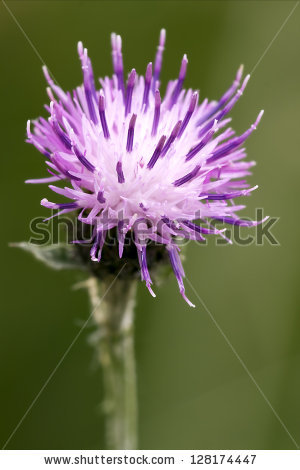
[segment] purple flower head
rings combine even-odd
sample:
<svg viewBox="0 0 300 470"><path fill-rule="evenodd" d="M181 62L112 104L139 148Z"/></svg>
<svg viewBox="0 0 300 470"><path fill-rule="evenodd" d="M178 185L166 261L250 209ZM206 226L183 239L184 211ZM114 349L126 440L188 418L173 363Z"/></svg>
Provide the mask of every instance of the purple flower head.
<svg viewBox="0 0 300 470"><path fill-rule="evenodd" d="M240 67L232 84L219 101L199 101L199 93L183 88L188 61L184 54L180 67L178 78L169 82L164 97L160 92L160 76L165 40L165 30L161 30L154 66L151 62L146 66L145 76L139 76L134 68L124 79L121 37L113 33L111 37L113 68L113 75L100 80L100 90L95 84L91 61L82 43L77 44L83 73L83 85L67 93L54 83L45 66L44 73L49 86L48 93L51 103L46 108L50 115L48 119L40 118L34 121L33 132L29 120L27 128L28 142L32 143L45 157L50 177L26 181L32 183L52 183L64 180L67 185L63 188L53 185L49 186L54 192L67 198L68 202L53 203L44 198L40 204L51 209L58 209L57 215L76 210L79 221L93 226L93 237L90 255L92 260L99 263L108 229L116 228L121 258L126 234L131 231L137 252L142 278L153 296L152 283L147 264L147 242L151 241L165 246L182 295L188 303L192 305L186 297L183 283L184 273L176 240L177 236L200 241L208 234L218 234L224 237L223 230L217 230L209 222L216 219L225 223L251 226L259 223L242 221L235 213L244 207L234 202L237 197L249 195L254 188L249 188L244 179L255 162L244 162L246 155L243 144L257 126L262 116L262 111L248 130L237 137L231 128L226 127L230 120L227 116L243 92L249 79L249 74L242 82L242 67ZM195 219L205 221L205 227L194 223Z"/></svg>

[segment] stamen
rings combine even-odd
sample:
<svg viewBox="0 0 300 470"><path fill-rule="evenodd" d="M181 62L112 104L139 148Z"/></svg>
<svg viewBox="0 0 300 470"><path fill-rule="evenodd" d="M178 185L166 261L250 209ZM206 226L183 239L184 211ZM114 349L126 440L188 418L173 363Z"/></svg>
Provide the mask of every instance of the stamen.
<svg viewBox="0 0 300 470"><path fill-rule="evenodd" d="M132 97L133 90L136 76L136 72L135 69L131 69L133 70L130 72L127 84L126 102L125 105L125 116L126 116L130 113L131 109Z"/></svg>
<svg viewBox="0 0 300 470"><path fill-rule="evenodd" d="M104 135L104 136L107 140L110 136L107 124L105 113L105 99L103 91L101 89L100 93L99 102L99 108L100 120Z"/></svg>
<svg viewBox="0 0 300 470"><path fill-rule="evenodd" d="M77 177L73 175L67 170L64 167L60 162L62 160L60 156L56 151L51 157L51 161L55 164L55 168L56 167L58 172L70 179L70 180L81 181L81 178Z"/></svg>
<svg viewBox="0 0 300 470"><path fill-rule="evenodd" d="M118 177L118 182L121 184L125 182L125 180L122 168L122 162L120 161L118 161L116 167L116 169Z"/></svg>
<svg viewBox="0 0 300 470"><path fill-rule="evenodd" d="M135 114L133 114L130 120L129 125L127 139L127 143L126 148L127 152L131 152L133 147L134 131L137 115Z"/></svg>
<svg viewBox="0 0 300 470"><path fill-rule="evenodd" d="M75 202L71 203L60 203L56 204L57 208L60 209L74 209L78 207L78 204Z"/></svg>
<svg viewBox="0 0 300 470"><path fill-rule="evenodd" d="M248 74L245 78L240 89L238 90L237 91L235 95L228 103L223 109L222 113L222 117L230 112L230 111L238 100L242 95L247 85L250 78L250 74Z"/></svg>
<svg viewBox="0 0 300 470"><path fill-rule="evenodd" d="M66 148L66 149L71 150L72 146L70 138L64 133L57 121L55 117L52 116L49 120L52 126L54 131Z"/></svg>
<svg viewBox="0 0 300 470"><path fill-rule="evenodd" d="M94 74L91 60L88 56L88 64L89 76L89 80L91 88L92 93L95 101L97 104L97 98L95 84Z"/></svg>
<svg viewBox="0 0 300 470"><path fill-rule="evenodd" d="M146 113L149 103L149 94L152 77L152 63L150 62L147 66L146 70L145 79L145 84L143 97L143 101L142 105L145 106L145 111Z"/></svg>
<svg viewBox="0 0 300 470"><path fill-rule="evenodd" d="M214 106L208 111L198 120L197 125L198 126L199 126L204 123L207 119L217 112L230 98L238 87L239 86L243 71L243 65L241 65L238 70L234 81L231 86Z"/></svg>
<svg viewBox="0 0 300 470"><path fill-rule="evenodd" d="M209 141L216 131L216 129L214 126L213 128L206 133L206 134L201 140L194 148L190 150L186 156L186 161L188 161L192 158L198 153L202 150ZM216 120L215 123L216 125Z"/></svg>
<svg viewBox="0 0 300 470"><path fill-rule="evenodd" d="M83 155L75 145L72 146L73 150L78 159L82 164L82 165L86 167L89 171L94 172L95 168L94 165L93 165L86 159L85 154Z"/></svg>
<svg viewBox="0 0 300 470"><path fill-rule="evenodd" d="M161 157L165 156L169 149L172 144L176 138L180 130L182 123L182 121L178 121L174 127L165 145L164 145L163 149L161 153Z"/></svg>
<svg viewBox="0 0 300 470"><path fill-rule="evenodd" d="M117 69L118 89L122 90L123 96L124 99L125 97L125 90L123 74L123 67L122 46L122 40L120 35L117 35L116 38L117 65Z"/></svg>
<svg viewBox="0 0 300 470"><path fill-rule="evenodd" d="M112 55L113 69L115 74L117 75L117 60L116 43L116 34L114 33L111 34L111 39Z"/></svg>
<svg viewBox="0 0 300 470"><path fill-rule="evenodd" d="M193 223L188 220L184 220L181 222L191 230L197 233L202 234L215 234L221 232L220 230L213 229L209 229L205 227L200 226Z"/></svg>
<svg viewBox="0 0 300 470"><path fill-rule="evenodd" d="M173 182L173 185L177 187L182 185L196 177L199 171L200 167L200 165L197 165L192 171L183 177Z"/></svg>
<svg viewBox="0 0 300 470"><path fill-rule="evenodd" d="M146 285L150 293L154 298L156 296L155 295L151 287L152 281L149 272L147 264L146 251L146 246L141 246L141 250L137 249L139 262L140 263L141 273L141 277L146 283Z"/></svg>
<svg viewBox="0 0 300 470"><path fill-rule="evenodd" d="M198 92L194 92L192 96L189 108L185 116L181 127L178 134L178 138L180 138L188 124L193 113L195 109L198 99Z"/></svg>
<svg viewBox="0 0 300 470"><path fill-rule="evenodd" d="M99 123L96 115L96 112L94 106L91 90L85 86L85 94L89 112L90 118L93 122L95 124Z"/></svg>
<svg viewBox="0 0 300 470"><path fill-rule="evenodd" d="M116 33L112 33L111 38L112 52L112 56L114 72L117 77L118 87L118 89L122 91L123 97L124 101L125 99L125 90L123 74L123 68L122 45L122 40L120 36L115 34Z"/></svg>
<svg viewBox="0 0 300 470"><path fill-rule="evenodd" d="M187 66L188 62L186 54L184 54L181 64L179 75L176 85L170 100L169 109L171 109L176 102L180 93L186 74Z"/></svg>
<svg viewBox="0 0 300 470"><path fill-rule="evenodd" d="M49 201L45 198L41 200L41 205L47 208L52 209L71 210L78 208L78 203L74 202L66 203L54 203ZM54 214L57 215L59 214ZM49 219L44 219L47 220Z"/></svg>
<svg viewBox="0 0 300 470"><path fill-rule="evenodd" d="M101 258L102 249L104 244L106 232L106 230L100 231L102 230L98 230L95 238L94 243L90 251L90 254L92 261L97 261L99 262Z"/></svg>
<svg viewBox="0 0 300 470"><path fill-rule="evenodd" d="M180 292L185 301L187 302L189 306L194 307L196 306L187 298L185 294L185 290L183 282L183 277L184 279L185 275L181 261L177 249L178 249L176 246L174 247L171 246L167 248L169 254L171 265L172 267L177 280Z"/></svg>
<svg viewBox="0 0 300 470"><path fill-rule="evenodd" d="M44 65L42 68L45 78L47 82L54 91L56 94L62 101L65 105L67 105L68 99L67 94L57 85L54 82L50 76L49 72L46 66Z"/></svg>
<svg viewBox="0 0 300 470"><path fill-rule="evenodd" d="M90 117L94 124L98 124L98 119L95 108L94 104L95 94L94 79L93 72L91 66L91 62L87 54L87 49L83 47L82 42L78 42L78 52L79 56L82 66L84 86L85 95L89 113Z"/></svg>
<svg viewBox="0 0 300 470"><path fill-rule="evenodd" d="M105 203L106 201L105 197L103 195L103 191L99 191L97 195L97 201L101 204Z"/></svg>
<svg viewBox="0 0 300 470"><path fill-rule="evenodd" d="M147 165L148 170L149 169L152 169L154 166L160 155L166 139L166 136L162 136L159 141L153 154Z"/></svg>
<svg viewBox="0 0 300 470"><path fill-rule="evenodd" d="M156 135L159 121L160 117L160 110L161 102L161 98L159 90L156 90L155 93L155 106L153 123L151 135L154 136Z"/></svg>
<svg viewBox="0 0 300 470"><path fill-rule="evenodd" d="M156 55L154 68L153 85L153 91L155 91L156 84L159 80L161 70L162 66L162 60L165 43L166 37L166 31L167 30L163 29L160 32L160 37Z"/></svg>
<svg viewBox="0 0 300 470"><path fill-rule="evenodd" d="M207 163L209 164L220 158L224 157L225 156L232 151L240 146L251 134L256 128L260 121L264 112L263 109L259 114L254 124L252 124L250 128L240 136L235 138L231 139L231 141L226 144L221 146L222 147L214 151L212 156L211 157L207 159Z"/></svg>
<svg viewBox="0 0 300 470"><path fill-rule="evenodd" d="M124 225L124 220L119 220L117 225L117 229L119 248L119 257L122 258L124 248L124 244L126 233L127 232L123 231Z"/></svg>
<svg viewBox="0 0 300 470"><path fill-rule="evenodd" d="M200 196L205 196L207 200L228 200L243 196L248 196L252 190L257 188L257 185L256 187L246 190L242 190L237 192L218 194L210 194L212 193L204 194L200 193L199 197Z"/></svg>
<svg viewBox="0 0 300 470"><path fill-rule="evenodd" d="M250 78L250 77L249 73L245 78L240 89L237 91L235 95L221 111L203 127L200 131L198 135L200 137L206 133L209 129L215 120L220 121L222 120L225 115L229 113L235 104L242 95Z"/></svg>
<svg viewBox="0 0 300 470"><path fill-rule="evenodd" d="M51 159L51 153L48 151L47 151L45 147L44 147L38 142L37 141L34 135L31 133L30 128L30 120L28 120L27 123L27 135L28 139L27 142L32 143L47 159Z"/></svg>
<svg viewBox="0 0 300 470"><path fill-rule="evenodd" d="M214 220L217 220L223 223L234 225L243 226L249 227L256 226L266 221L269 217L267 215L266 217L259 221L255 221L245 220L237 218L229 217L214 217Z"/></svg>
<svg viewBox="0 0 300 470"><path fill-rule="evenodd" d="M77 181L81 181L81 178L74 175L71 172L67 171L66 172L66 176L71 180Z"/></svg>

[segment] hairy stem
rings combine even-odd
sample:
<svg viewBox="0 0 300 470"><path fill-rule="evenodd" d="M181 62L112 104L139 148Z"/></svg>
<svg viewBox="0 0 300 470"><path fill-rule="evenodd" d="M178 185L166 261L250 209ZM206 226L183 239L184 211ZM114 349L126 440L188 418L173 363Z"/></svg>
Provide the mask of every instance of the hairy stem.
<svg viewBox="0 0 300 470"><path fill-rule="evenodd" d="M137 284L135 280L115 280L114 282L110 279L103 282L93 277L88 280L88 288L94 315L98 328L96 339L97 356L102 369L104 392L104 398L102 404L102 409L105 416L106 444L108 449L137 449L137 400L134 343L134 312Z"/></svg>

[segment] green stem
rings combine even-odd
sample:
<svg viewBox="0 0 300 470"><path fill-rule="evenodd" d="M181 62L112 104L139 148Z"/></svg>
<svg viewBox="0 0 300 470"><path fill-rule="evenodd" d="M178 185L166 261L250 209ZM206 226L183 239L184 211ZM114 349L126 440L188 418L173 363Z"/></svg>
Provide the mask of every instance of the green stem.
<svg viewBox="0 0 300 470"><path fill-rule="evenodd" d="M96 344L98 358L102 368L104 391L104 397L102 408L105 416L106 442L108 449L137 449L137 400L134 343L134 310L137 285L136 281L130 280L112 280L100 281L95 278L90 278L88 282L88 288L93 309L95 320L98 326L98 332Z"/></svg>

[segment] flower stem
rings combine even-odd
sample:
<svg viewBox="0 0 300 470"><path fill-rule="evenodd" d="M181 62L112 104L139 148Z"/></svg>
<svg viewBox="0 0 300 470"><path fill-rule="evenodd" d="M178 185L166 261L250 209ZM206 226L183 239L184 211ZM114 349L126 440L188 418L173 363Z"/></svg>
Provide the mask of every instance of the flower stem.
<svg viewBox="0 0 300 470"><path fill-rule="evenodd" d="M105 416L106 444L108 449L137 449L137 400L134 343L134 312L137 284L136 280L111 280L101 281L93 277L88 280L88 288L96 323L98 327L96 338L97 355L102 369L104 393L104 398L102 404L102 409Z"/></svg>

